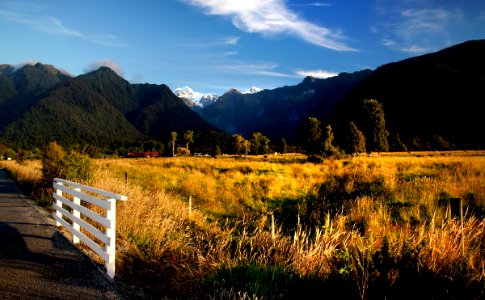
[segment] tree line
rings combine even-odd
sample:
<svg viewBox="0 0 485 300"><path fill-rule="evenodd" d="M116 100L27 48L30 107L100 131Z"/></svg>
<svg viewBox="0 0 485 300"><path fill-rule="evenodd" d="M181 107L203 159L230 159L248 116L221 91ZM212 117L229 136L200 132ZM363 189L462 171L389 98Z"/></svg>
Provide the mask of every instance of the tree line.
<svg viewBox="0 0 485 300"><path fill-rule="evenodd" d="M315 117L308 117L300 126L300 141L293 145L289 145L284 138L277 142L273 142L261 132L254 132L249 137L245 137L241 134L230 135L224 132L212 131L203 132L190 130L183 132L172 131L165 138L159 139L151 138L132 143L117 143L105 148L88 144L75 144L63 145L66 149L75 151L95 158L107 156L126 156L128 152L158 152L162 156L186 156L196 153L209 154L214 157L222 154L251 155L263 155L275 152L283 153L292 152L302 152L312 156L341 156L345 154L356 154L368 152L375 152L421 150L447 150L452 149L453 145L440 135L433 136L433 144L424 144L418 136L404 142L397 133L391 137L389 132L386 128L386 121L383 105L374 98L361 101L359 108L353 114L353 119L345 122L325 123ZM25 150L19 148L15 150L0 144L0 157L6 158L8 157L20 159L42 159L42 150L37 149Z"/></svg>
<svg viewBox="0 0 485 300"><path fill-rule="evenodd" d="M389 151L388 137L390 133L386 130L384 110L381 104L375 99L363 100L361 107L361 112L357 114L357 120L349 122L341 131L344 135L336 143L333 129L331 124L325 124L325 127L320 120L314 117L310 117L302 124L301 131L304 148L308 154L312 155L333 156L338 156L345 153L350 154L357 154L367 152L384 152Z"/></svg>

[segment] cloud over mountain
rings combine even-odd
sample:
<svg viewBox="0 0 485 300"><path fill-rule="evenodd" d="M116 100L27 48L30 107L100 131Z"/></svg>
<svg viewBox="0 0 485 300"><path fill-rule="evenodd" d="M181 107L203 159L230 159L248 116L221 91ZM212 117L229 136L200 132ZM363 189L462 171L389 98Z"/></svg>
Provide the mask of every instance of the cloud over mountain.
<svg viewBox="0 0 485 300"><path fill-rule="evenodd" d="M297 73L296 74L302 77L306 77L309 76L311 77L323 79L333 77L338 75L338 73L331 72L323 70L299 70L295 72Z"/></svg>
<svg viewBox="0 0 485 300"><path fill-rule="evenodd" d="M120 65L117 63L111 60L99 60L92 63L87 67L84 70L84 72L91 72L96 70L104 66L109 68L116 72L120 77L124 77L124 73Z"/></svg>

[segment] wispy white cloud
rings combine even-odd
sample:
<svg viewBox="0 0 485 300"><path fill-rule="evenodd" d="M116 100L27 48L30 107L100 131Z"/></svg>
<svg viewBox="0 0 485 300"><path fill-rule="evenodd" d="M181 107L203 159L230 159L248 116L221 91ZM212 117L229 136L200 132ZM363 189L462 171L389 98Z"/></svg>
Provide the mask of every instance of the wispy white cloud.
<svg viewBox="0 0 485 300"><path fill-rule="evenodd" d="M331 3L321 2L311 2L309 3L295 3L290 5L292 6L309 7L331 7L332 5Z"/></svg>
<svg viewBox="0 0 485 300"><path fill-rule="evenodd" d="M371 28L371 31L382 36L382 45L396 50L415 54L428 52L444 46L449 43L449 39L448 32L451 27L461 22L464 17L463 11L458 8L453 9L438 7L412 8L392 7L379 6L377 10L381 14L385 15L388 21L377 24Z"/></svg>
<svg viewBox="0 0 485 300"><path fill-rule="evenodd" d="M212 15L226 16L231 18L234 25L238 28L244 31L254 33L260 33L264 35L268 35L287 34L296 36L310 43L323 47L339 51L349 51L356 50L342 42L345 39L339 31L333 31L327 28L314 24L303 19L288 8L284 0L268 0L264 1L258 0L181 0L194 6L203 8L206 13Z"/></svg>
<svg viewBox="0 0 485 300"><path fill-rule="evenodd" d="M308 76L316 78L324 79L337 76L339 74L338 73L322 70L300 70L296 71L296 74L301 77L306 77Z"/></svg>
<svg viewBox="0 0 485 300"><path fill-rule="evenodd" d="M462 20L463 16L463 12L459 9L449 10L438 8L432 9L408 9L402 12L401 14L403 22L398 26L396 28L398 33L403 36L412 36L424 31L428 33L436 32L437 33L442 32L450 23Z"/></svg>
<svg viewBox="0 0 485 300"><path fill-rule="evenodd" d="M39 29L45 32L63 35L75 37L79 38L83 38L84 36L85 35L80 32L76 31L66 28L60 20L54 17L48 17L49 21L43 24L42 28Z"/></svg>
<svg viewBox="0 0 485 300"><path fill-rule="evenodd" d="M100 60L90 63L84 70L84 72L88 73L89 72L94 71L104 66L109 68L118 74L119 76L124 77L124 73L120 65L114 61L112 60L106 59L102 59L104 60Z"/></svg>
<svg viewBox="0 0 485 300"><path fill-rule="evenodd" d="M235 51L228 51L223 54L225 57L234 56L238 55L239 53Z"/></svg>
<svg viewBox="0 0 485 300"><path fill-rule="evenodd" d="M406 52L412 54L417 54L429 52L430 52L436 49L433 47L428 47L420 46L416 44L408 43L401 44L394 40L388 38L384 38L381 42L381 44L389 48L391 48L399 51Z"/></svg>
<svg viewBox="0 0 485 300"><path fill-rule="evenodd" d="M14 70L16 70L20 69L25 66L28 65L33 66L38 63L40 62L36 60L28 60L21 62L21 63L14 66Z"/></svg>
<svg viewBox="0 0 485 300"><path fill-rule="evenodd" d="M65 26L61 20L52 16L37 16L19 13L0 9L0 18L16 23L24 25L33 30L41 32L75 38L89 43L106 46L119 47L126 47L129 45L122 43L114 34L91 34L71 29Z"/></svg>
<svg viewBox="0 0 485 300"><path fill-rule="evenodd" d="M197 49L214 48L219 47L223 47L238 46L240 39L240 37L234 36L228 36L226 37L197 39L197 40L184 41L175 45L177 47Z"/></svg>
<svg viewBox="0 0 485 300"><path fill-rule="evenodd" d="M239 37L226 37L221 40L221 43L227 45L237 45L240 39Z"/></svg>
<svg viewBox="0 0 485 300"><path fill-rule="evenodd" d="M284 73L277 70L278 66L277 64L271 63L254 64L250 63L234 63L227 65L223 65L216 67L219 71L230 73L249 75L263 76L278 77L284 77L293 78L298 76L291 74Z"/></svg>

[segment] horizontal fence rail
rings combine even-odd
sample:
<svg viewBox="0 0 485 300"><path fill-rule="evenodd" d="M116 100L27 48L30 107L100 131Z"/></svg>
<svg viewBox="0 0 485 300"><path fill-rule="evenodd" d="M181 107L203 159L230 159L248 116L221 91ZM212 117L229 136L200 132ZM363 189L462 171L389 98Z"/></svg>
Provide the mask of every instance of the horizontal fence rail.
<svg viewBox="0 0 485 300"><path fill-rule="evenodd" d="M76 244L81 241L104 260L107 273L110 278L114 278L115 274L116 216L116 200L126 201L128 197L107 191L80 184L63 179L55 178L53 184L54 191L53 196L56 201L53 205L55 212L53 216L56 221L56 226L64 226L73 236L73 243ZM90 209L88 203L102 209L106 213L100 214ZM95 240L89 237L81 231L81 228L95 238ZM92 223L98 223L104 230L97 229Z"/></svg>

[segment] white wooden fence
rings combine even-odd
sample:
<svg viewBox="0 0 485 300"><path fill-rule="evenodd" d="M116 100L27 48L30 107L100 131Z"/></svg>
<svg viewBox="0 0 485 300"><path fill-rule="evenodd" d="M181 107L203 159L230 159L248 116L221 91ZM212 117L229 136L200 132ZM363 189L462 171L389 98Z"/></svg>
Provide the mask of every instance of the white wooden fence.
<svg viewBox="0 0 485 300"><path fill-rule="evenodd" d="M55 178L53 184L55 191L53 195L56 201L53 205L55 212L53 215L56 222L56 226L63 226L73 234L73 243L76 244L81 241L104 260L108 276L113 279L115 275L116 215L116 200L126 201L128 197L121 195L112 193L104 190L98 189L62 179ZM105 216L91 210L84 205L86 202L104 209L106 212ZM105 230L101 231L81 217L81 214L105 228ZM88 237L80 230L81 227L97 239L99 243ZM67 218L71 222L66 221Z"/></svg>

